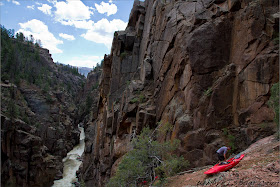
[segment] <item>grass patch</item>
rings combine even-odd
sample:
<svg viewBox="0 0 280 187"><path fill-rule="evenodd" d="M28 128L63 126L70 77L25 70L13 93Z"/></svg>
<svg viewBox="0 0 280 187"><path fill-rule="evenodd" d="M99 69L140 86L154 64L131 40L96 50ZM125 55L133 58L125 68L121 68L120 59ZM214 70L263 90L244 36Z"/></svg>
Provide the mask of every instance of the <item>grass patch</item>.
<svg viewBox="0 0 280 187"><path fill-rule="evenodd" d="M137 97L133 98L130 102L131 103L138 103L139 101Z"/></svg>
<svg viewBox="0 0 280 187"><path fill-rule="evenodd" d="M120 54L120 58L121 62L124 58L127 58L125 57L129 54L125 51Z"/></svg>
<svg viewBox="0 0 280 187"><path fill-rule="evenodd" d="M208 89L204 91L204 96L208 96L207 97L211 95L213 91L211 87L208 88Z"/></svg>

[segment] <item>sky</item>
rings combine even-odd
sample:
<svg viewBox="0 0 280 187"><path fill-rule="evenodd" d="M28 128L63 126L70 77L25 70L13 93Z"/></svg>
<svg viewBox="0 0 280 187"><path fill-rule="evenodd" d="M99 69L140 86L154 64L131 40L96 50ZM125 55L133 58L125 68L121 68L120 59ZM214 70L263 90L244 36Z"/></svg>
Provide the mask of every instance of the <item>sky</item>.
<svg viewBox="0 0 280 187"><path fill-rule="evenodd" d="M42 47L49 49L54 61L61 63L79 67L87 67L92 68L103 59L104 54L109 54L110 52L114 32L120 30L125 30L128 22L130 12L132 8L134 0L47 0L0 0L1 24L8 29L14 29L16 33L22 32L27 38L32 34L35 40L40 40Z"/></svg>

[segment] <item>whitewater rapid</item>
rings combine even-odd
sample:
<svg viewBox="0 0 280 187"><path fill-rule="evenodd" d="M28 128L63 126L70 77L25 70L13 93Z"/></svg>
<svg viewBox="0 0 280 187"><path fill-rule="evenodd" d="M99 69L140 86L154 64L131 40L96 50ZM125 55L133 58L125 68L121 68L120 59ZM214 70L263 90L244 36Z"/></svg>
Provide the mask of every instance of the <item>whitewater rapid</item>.
<svg viewBox="0 0 280 187"><path fill-rule="evenodd" d="M82 163L82 161L76 159L79 157L83 154L85 146L85 142L84 141L85 137L84 128L80 127L79 126L80 134L80 143L76 146L71 151L67 153L67 155L63 160L64 167L63 170L63 178L59 180L55 180L54 183L55 184L51 187L74 187L75 185L71 183L75 182L78 182L78 179L76 177L76 172L79 168Z"/></svg>

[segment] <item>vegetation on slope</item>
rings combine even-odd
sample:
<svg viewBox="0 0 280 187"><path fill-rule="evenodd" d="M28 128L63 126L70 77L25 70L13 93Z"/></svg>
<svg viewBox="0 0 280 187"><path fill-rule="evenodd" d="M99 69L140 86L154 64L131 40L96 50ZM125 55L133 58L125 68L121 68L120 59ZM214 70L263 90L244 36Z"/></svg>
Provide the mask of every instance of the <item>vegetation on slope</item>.
<svg viewBox="0 0 280 187"><path fill-rule="evenodd" d="M1 98L2 98L1 108L3 114L11 118L18 118L28 123L35 123L34 120L29 119L25 108L29 107L25 97L21 92L28 88L29 88L35 91L45 99L46 103L50 105L55 103L60 98L55 96L56 93L61 93L68 94L69 98L65 99L68 104L77 99L75 96L78 92L79 88L83 87L86 78L78 73L78 68L67 65L59 64L54 64L47 49L40 48L40 40L35 41L31 34L29 38L20 33L14 34L14 30L8 29L1 25L1 82L7 84L2 90ZM20 93L18 89L19 87L21 91Z"/></svg>
<svg viewBox="0 0 280 187"><path fill-rule="evenodd" d="M34 45L34 40L31 35L28 40L22 33L14 34L13 30L9 30L1 25L1 113L2 129L1 127L2 157L1 163L2 169L1 176L4 180L0 181L2 186L51 186L54 179L58 179L62 177L61 171L63 170L62 158L79 142L79 133L77 125L78 104L80 100L79 94L84 86L85 81L85 77L79 74L77 68L54 63L48 50L40 47L40 43L38 40Z"/></svg>
<svg viewBox="0 0 280 187"><path fill-rule="evenodd" d="M126 154L119 165L115 176L111 178L107 186L137 186L139 183L144 184L156 180L158 177L163 183L165 178L171 176L184 169L188 166L188 161L185 161L183 157L178 157L173 153L179 144L179 140L168 141L161 143L155 140L156 136L155 131L153 131L148 128L143 128L142 133L132 140L131 144L133 148L131 151Z"/></svg>
<svg viewBox="0 0 280 187"><path fill-rule="evenodd" d="M268 102L269 106L274 109L275 115L275 116L274 120L277 125L277 130L278 128L277 134L278 140L280 136L279 127L279 82L274 84L273 84L270 91L271 92L271 96L269 101Z"/></svg>
<svg viewBox="0 0 280 187"><path fill-rule="evenodd" d="M48 86L55 86L58 84L55 79L49 81L52 71L53 71L46 61L40 55L40 50L43 50L37 42L35 44L32 38L32 34L30 40L21 33L16 35L14 39L14 31L10 29L7 29L3 26L1 26L1 60L2 64L1 71L2 71L1 78L2 81L8 80L18 85L20 79L27 80L30 84L34 84L42 88L47 85L44 84L51 84ZM73 67L69 65L57 64L58 71L75 75L82 77L79 73L77 67ZM45 82L46 78L48 80Z"/></svg>

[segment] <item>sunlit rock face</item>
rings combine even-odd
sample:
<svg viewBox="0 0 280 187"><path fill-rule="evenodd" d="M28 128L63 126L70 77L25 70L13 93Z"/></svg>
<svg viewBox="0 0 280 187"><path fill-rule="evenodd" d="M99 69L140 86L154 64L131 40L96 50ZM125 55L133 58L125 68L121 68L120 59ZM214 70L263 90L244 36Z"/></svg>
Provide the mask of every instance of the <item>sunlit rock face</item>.
<svg viewBox="0 0 280 187"><path fill-rule="evenodd" d="M115 172L118 164L125 153L131 149L129 142L145 126L152 128L168 123L172 125L172 130L161 136L158 140L177 139L181 140L181 145L177 153L190 161L192 167L210 164L215 160L215 151L219 146L230 143L234 143L236 151L242 150L256 140L274 133L276 127L273 121L274 115L273 111L267 104L272 84L278 82L279 76L279 54L278 45L275 39L279 30L278 1L228 0L216 1L200 0L196 1L172 0L163 1L159 0L146 0L145 2L135 1L126 30L115 32L111 53L104 58L103 72L100 85L97 117L89 121L86 131L86 148L85 161L81 170L80 179L85 181L87 186L103 186ZM229 135L234 137L234 141L229 139Z"/></svg>

